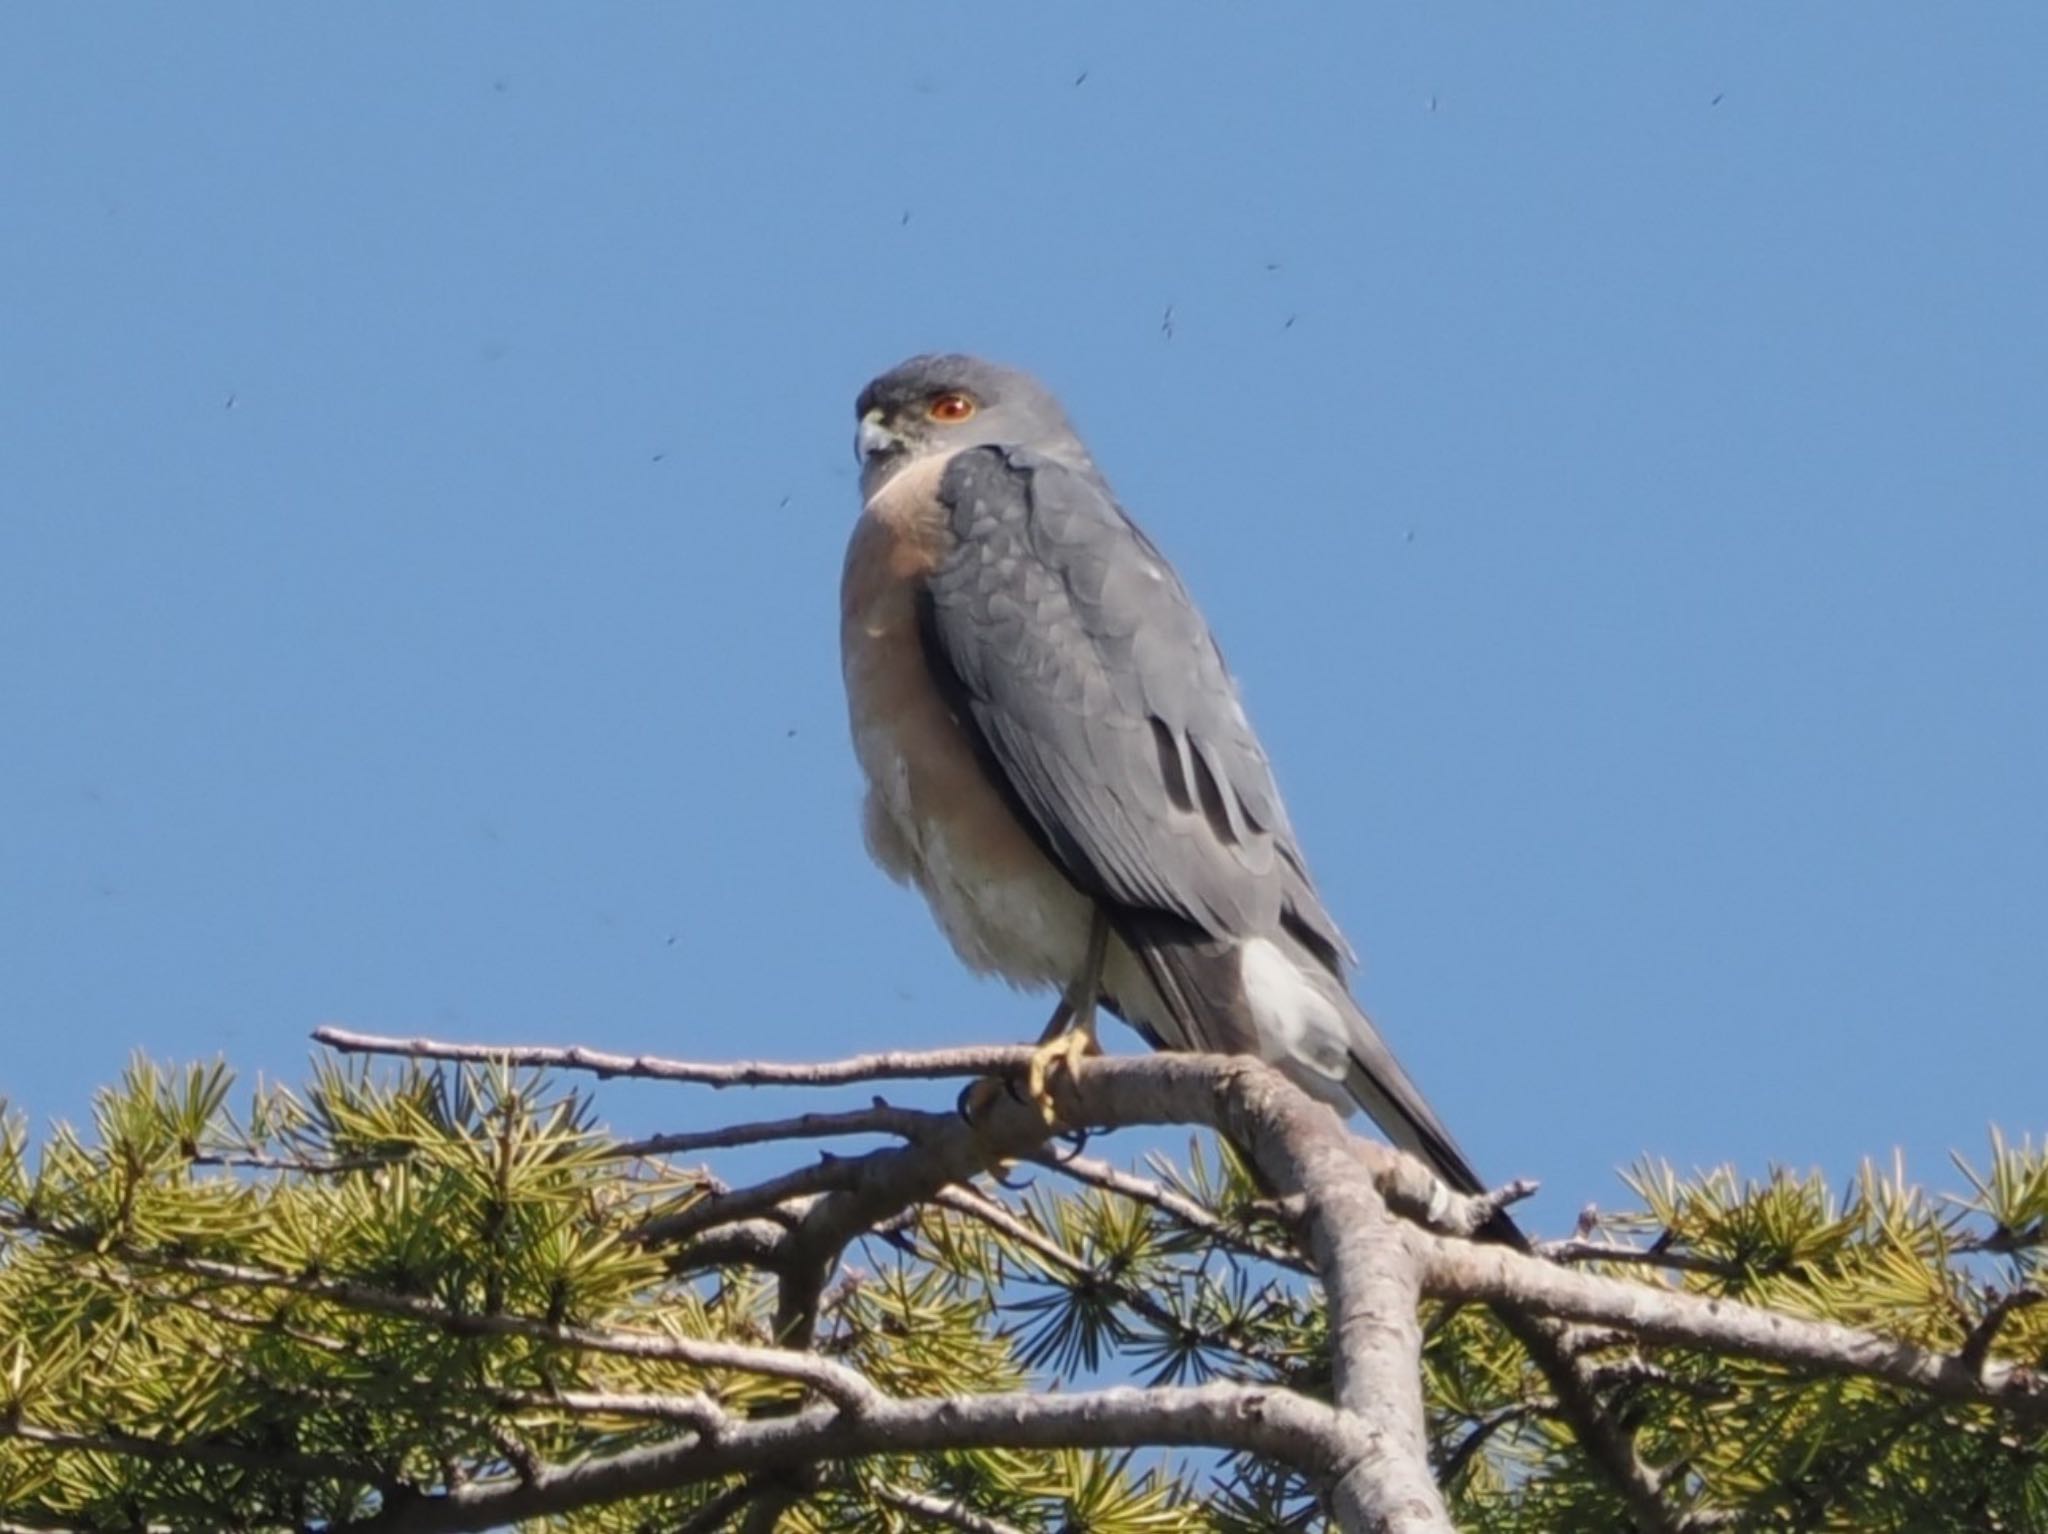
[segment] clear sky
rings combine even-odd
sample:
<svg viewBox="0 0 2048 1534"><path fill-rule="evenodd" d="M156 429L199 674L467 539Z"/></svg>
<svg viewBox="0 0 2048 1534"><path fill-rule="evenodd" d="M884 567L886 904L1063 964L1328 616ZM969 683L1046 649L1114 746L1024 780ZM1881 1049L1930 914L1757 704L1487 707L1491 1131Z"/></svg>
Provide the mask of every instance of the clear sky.
<svg viewBox="0 0 2048 1534"><path fill-rule="evenodd" d="M315 1023L729 1058L1028 1038L1045 1006L965 977L915 901L861 853L836 657L836 574L855 503L851 399L872 373L917 350L971 349L1032 367L1064 395L1125 501L1181 566L1239 671L1327 897L1366 958L1361 994L1484 1170L1546 1181L1536 1220L1554 1230L1636 1156L1851 1171L1894 1147L1946 1188L1945 1150L2048 1126L2048 89L2048 8L1975 5L1357 5L8 7L0 40L0 1091L38 1119L75 1114L134 1050L298 1078ZM699 1099L618 1093L621 1121L687 1121Z"/></svg>

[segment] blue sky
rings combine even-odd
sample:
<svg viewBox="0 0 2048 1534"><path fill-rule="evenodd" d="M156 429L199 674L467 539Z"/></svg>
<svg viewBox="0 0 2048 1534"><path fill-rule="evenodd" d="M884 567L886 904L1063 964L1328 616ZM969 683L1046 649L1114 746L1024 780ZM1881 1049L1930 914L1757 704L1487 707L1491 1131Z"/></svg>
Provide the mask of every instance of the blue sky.
<svg viewBox="0 0 2048 1534"><path fill-rule="evenodd" d="M1328 898L1367 959L1360 992L1484 1170L1545 1180L1537 1222L1556 1229L1637 1156L1849 1172L1896 1146L1944 1188L1946 1149L2048 1127L2048 617L2048 281L2048 10L1976 6L686 7L10 8L0 32L0 1092L38 1119L75 1114L134 1050L298 1078L315 1023L729 1058L1027 1038L1044 1006L964 976L916 903L866 864L837 674L835 584L855 498L849 403L870 374L919 349L973 349L1033 367L1063 394L1129 506L1183 568L1238 669ZM624 1125L690 1122L705 1100L629 1091L606 1098Z"/></svg>

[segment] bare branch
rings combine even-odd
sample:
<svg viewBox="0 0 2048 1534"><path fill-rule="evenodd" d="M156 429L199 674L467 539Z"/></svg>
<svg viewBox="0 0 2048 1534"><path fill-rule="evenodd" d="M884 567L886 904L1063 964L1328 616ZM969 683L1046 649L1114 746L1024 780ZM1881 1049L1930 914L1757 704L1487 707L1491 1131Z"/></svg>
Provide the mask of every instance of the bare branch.
<svg viewBox="0 0 2048 1534"><path fill-rule="evenodd" d="M1570 1426L1585 1451L1619 1491L1640 1534L1683 1534L1691 1525L1665 1504L1661 1490L1664 1478L1640 1453L1633 1435L1602 1404L1597 1385L1597 1368L1582 1356L1594 1341L1584 1331L1529 1313L1517 1302L1494 1304L1502 1323L1520 1340L1555 1392L1557 1414Z"/></svg>
<svg viewBox="0 0 2048 1534"><path fill-rule="evenodd" d="M621 1159L686 1153L794 1139L815 1140L840 1136L883 1134L914 1140L934 1119L930 1113L894 1107L877 1098L869 1108L837 1113L808 1113L782 1119L750 1122L707 1131L671 1133L623 1143L611 1149L607 1155Z"/></svg>
<svg viewBox="0 0 2048 1534"><path fill-rule="evenodd" d="M503 1406L539 1410L560 1410L588 1416L641 1418L674 1422L693 1428L705 1441L714 1441L726 1431L731 1419L717 1403L705 1393L647 1393L574 1390L522 1390L494 1387L489 1392L492 1401Z"/></svg>
<svg viewBox="0 0 2048 1534"><path fill-rule="evenodd" d="M1153 1208L1230 1249L1305 1274L1310 1272L1309 1265L1294 1250L1260 1239L1231 1225L1192 1199L1158 1181L1122 1171L1106 1162L1084 1156L1044 1153L1027 1158L1036 1164L1073 1180L1117 1194Z"/></svg>
<svg viewBox="0 0 2048 1534"><path fill-rule="evenodd" d="M1639 1339L1702 1347L1835 1374L1857 1373L1950 1400L1998 1406L2032 1419L2048 1417L2048 1381L2026 1368L1987 1360L1978 1368L1960 1354L1943 1354L1901 1340L1829 1322L1793 1317L1736 1302L1573 1271L1495 1246L1480 1246L1423 1237L1425 1291L1447 1298L1495 1301L1570 1320L1621 1327Z"/></svg>
<svg viewBox="0 0 2048 1534"><path fill-rule="evenodd" d="M733 1221L745 1220L776 1208L791 1200L849 1187L858 1175L855 1160L827 1155L817 1161L748 1187L710 1194L673 1213L648 1220L630 1233L631 1239L652 1245L684 1240Z"/></svg>
<svg viewBox="0 0 2048 1534"><path fill-rule="evenodd" d="M1030 1049L1019 1046L981 1047L928 1051L886 1051L819 1063L734 1062L724 1063L690 1062L645 1055L624 1055L574 1046L496 1046L378 1036L324 1025L312 1032L315 1041L340 1052L589 1072L601 1078L630 1077L725 1087L776 1086L824 1087L891 1079L947 1079L1020 1072L1029 1066Z"/></svg>
<svg viewBox="0 0 2048 1534"><path fill-rule="evenodd" d="M1340 1468L1348 1435L1333 1410L1277 1389L1213 1383L1196 1387L1118 1387L1097 1391L1041 1394L1027 1393L882 1401L856 1417L821 1405L790 1416L738 1422L718 1442L663 1443L543 1470L532 1482L494 1481L454 1488L436 1496L406 1500L367 1520L329 1526L331 1534L451 1534L483 1530L717 1479L874 1455L1002 1446L1032 1449L1061 1447L1126 1448L1152 1445L1241 1449L1324 1475ZM1390 1529L1450 1528L1410 1521L1385 1525Z"/></svg>
<svg viewBox="0 0 2048 1534"><path fill-rule="evenodd" d="M314 1176L335 1176L382 1169L404 1159L402 1152L323 1160L234 1152L196 1152L187 1157L187 1164L194 1167L288 1172Z"/></svg>
<svg viewBox="0 0 2048 1534"><path fill-rule="evenodd" d="M778 1221L763 1218L738 1220L696 1238L666 1254L667 1266L672 1273L689 1273L722 1266L746 1266L780 1272L788 1262L789 1228Z"/></svg>
<svg viewBox="0 0 2048 1534"><path fill-rule="evenodd" d="M979 1512L958 1501L905 1488L879 1487L872 1493L877 1499L889 1505L968 1534L1025 1534L1018 1526Z"/></svg>
<svg viewBox="0 0 2048 1534"><path fill-rule="evenodd" d="M1510 1403L1478 1418L1466 1435L1443 1455L1438 1465L1439 1478L1447 1483L1455 1481L1478 1451L1501 1429L1533 1417L1555 1413L1558 1404L1548 1397L1535 1397L1527 1400Z"/></svg>
<svg viewBox="0 0 2048 1534"><path fill-rule="evenodd" d="M2001 1255L2016 1255L2048 1243L2048 1219L2034 1221L2017 1231L2001 1222L1987 1235L1966 1238L1956 1242L1954 1250L1961 1253L1985 1252Z"/></svg>
<svg viewBox="0 0 2048 1534"><path fill-rule="evenodd" d="M1669 1248L1637 1248L1610 1242L1574 1237L1536 1244L1535 1255L1560 1264L1573 1264L1606 1262L1688 1272L1717 1277L1734 1277L1738 1271L1734 1265L1706 1257Z"/></svg>
<svg viewBox="0 0 2048 1534"><path fill-rule="evenodd" d="M2014 1312L2043 1302L2048 1296L2034 1286L2022 1285L1994 1301L1966 1339L1957 1356L1960 1364L1982 1380L1997 1333Z"/></svg>
<svg viewBox="0 0 2048 1534"><path fill-rule="evenodd" d="M729 1527L731 1518L757 1496L758 1487L749 1483L730 1488L714 1497L675 1529L672 1534L715 1534Z"/></svg>
<svg viewBox="0 0 2048 1534"><path fill-rule="evenodd" d="M1483 1230L1510 1205L1534 1195L1538 1184L1522 1178L1497 1189L1480 1195L1461 1194L1449 1188L1417 1157L1376 1141L1354 1136L1348 1141L1352 1152L1392 1211L1434 1232L1470 1238Z"/></svg>

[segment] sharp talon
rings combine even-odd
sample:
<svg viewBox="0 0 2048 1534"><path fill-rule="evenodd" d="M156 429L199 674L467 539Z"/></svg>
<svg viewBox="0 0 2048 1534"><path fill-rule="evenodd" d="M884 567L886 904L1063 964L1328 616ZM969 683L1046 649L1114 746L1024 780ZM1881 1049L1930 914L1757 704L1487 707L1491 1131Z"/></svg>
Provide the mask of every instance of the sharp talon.
<svg viewBox="0 0 2048 1534"><path fill-rule="evenodd" d="M978 1124L994 1105L997 1094L1004 1091L1015 1092L1012 1083L1005 1077L989 1077L975 1080L962 1089L956 1101L956 1107L960 1117L972 1127Z"/></svg>
<svg viewBox="0 0 2048 1534"><path fill-rule="evenodd" d="M1059 1151L1048 1152L1050 1158L1056 1165L1064 1165L1084 1154L1092 1133L1084 1127L1060 1134L1057 1138L1065 1148L1063 1153Z"/></svg>
<svg viewBox="0 0 2048 1534"><path fill-rule="evenodd" d="M1018 1164L1006 1161L997 1163L986 1173L997 1185L1009 1191L1016 1192L1028 1192L1032 1185L1028 1180L1014 1180L1006 1174L1006 1170Z"/></svg>

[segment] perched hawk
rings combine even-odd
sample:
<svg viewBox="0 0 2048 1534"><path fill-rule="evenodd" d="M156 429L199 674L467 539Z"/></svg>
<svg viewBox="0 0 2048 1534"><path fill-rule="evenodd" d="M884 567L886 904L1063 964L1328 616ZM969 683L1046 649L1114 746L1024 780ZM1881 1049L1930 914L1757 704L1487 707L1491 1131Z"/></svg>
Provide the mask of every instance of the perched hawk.
<svg viewBox="0 0 2048 1534"><path fill-rule="evenodd" d="M1122 510L1057 401L1030 376L968 356L917 356L870 382L856 403L864 508L847 550L842 589L843 663L854 741L867 781L866 844L886 872L919 888L963 962L1022 986L1063 992L1032 1077L1037 1092L1053 1056L1092 1049L1096 1005L1115 1011L1158 1048L1258 1055L1340 1110L1356 1105L1460 1193L1484 1191L1466 1158L1346 989L1347 944L1315 888L1263 751L1208 627L1167 560Z"/></svg>

